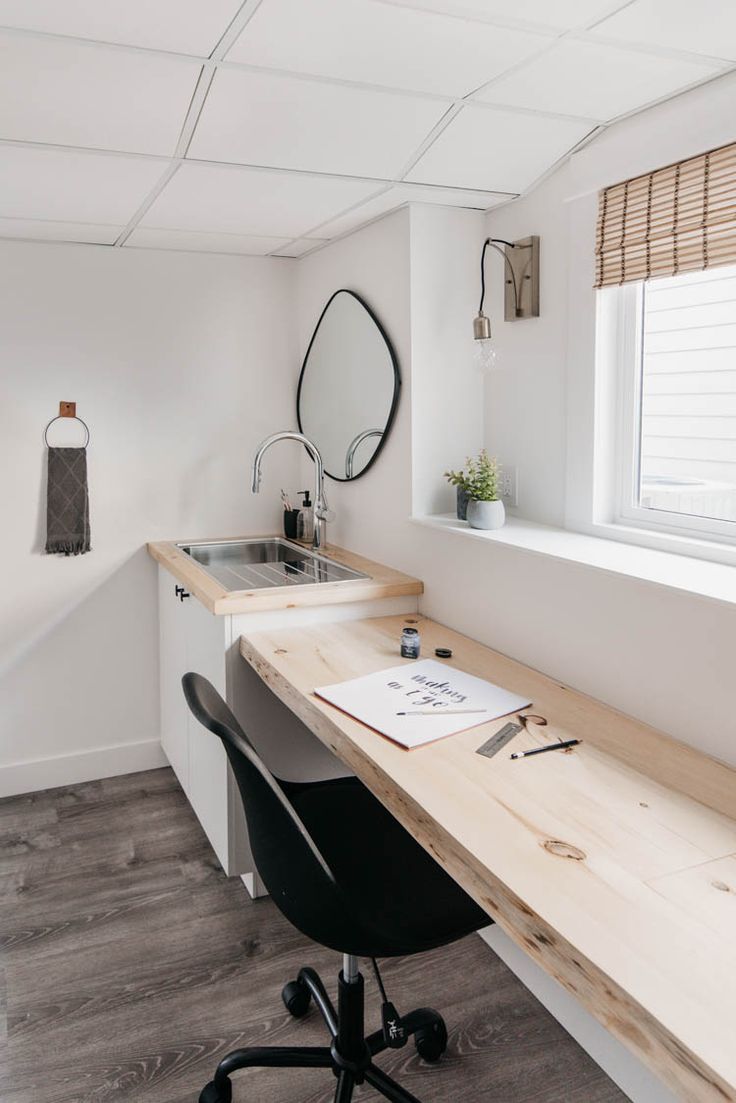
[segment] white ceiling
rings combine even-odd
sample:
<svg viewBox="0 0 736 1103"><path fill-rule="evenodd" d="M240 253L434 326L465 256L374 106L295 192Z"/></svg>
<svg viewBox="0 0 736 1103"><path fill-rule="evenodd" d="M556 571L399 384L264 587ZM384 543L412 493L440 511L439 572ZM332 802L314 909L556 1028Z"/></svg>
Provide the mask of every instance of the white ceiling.
<svg viewBox="0 0 736 1103"><path fill-rule="evenodd" d="M458 98L543 49L548 39L541 35L393 5L355 0L270 0L262 3L228 55L228 60L260 67L365 83L412 92L424 92Z"/></svg>
<svg viewBox="0 0 736 1103"><path fill-rule="evenodd" d="M736 67L736 2L730 0L501 0L103 0L0 0L0 237L296 257L407 202L432 203L487 209L526 191L582 140L613 121Z"/></svg>
<svg viewBox="0 0 736 1103"><path fill-rule="evenodd" d="M232 68L217 71L188 151L193 158L369 178L392 179L399 175L410 153L417 148L447 110L444 101L350 84L339 84Z"/></svg>
<svg viewBox="0 0 736 1103"><path fill-rule="evenodd" d="M363 201L376 192L376 183L365 180L218 165L184 163L142 218L142 225L149 227L230 233L286 236L290 239L301 237L333 215Z"/></svg>

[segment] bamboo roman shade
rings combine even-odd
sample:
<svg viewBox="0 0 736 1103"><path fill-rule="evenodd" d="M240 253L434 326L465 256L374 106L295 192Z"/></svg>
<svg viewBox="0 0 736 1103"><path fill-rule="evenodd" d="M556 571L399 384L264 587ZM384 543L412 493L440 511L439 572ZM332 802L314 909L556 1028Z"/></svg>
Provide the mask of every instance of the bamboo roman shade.
<svg viewBox="0 0 736 1103"><path fill-rule="evenodd" d="M606 188L600 193L596 245L596 288L736 263L736 143Z"/></svg>

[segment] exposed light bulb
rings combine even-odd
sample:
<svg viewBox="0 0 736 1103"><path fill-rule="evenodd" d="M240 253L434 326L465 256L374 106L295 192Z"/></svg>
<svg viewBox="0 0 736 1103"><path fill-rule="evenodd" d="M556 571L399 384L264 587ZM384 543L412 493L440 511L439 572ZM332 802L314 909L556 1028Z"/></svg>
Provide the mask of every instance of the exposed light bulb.
<svg viewBox="0 0 736 1103"><path fill-rule="evenodd" d="M474 363L477 368L484 373L489 373L497 366L498 358L498 353L491 338L475 339L473 343L474 347Z"/></svg>
<svg viewBox="0 0 736 1103"><path fill-rule="evenodd" d="M477 368L484 372L490 372L496 366L497 354L492 339L490 320L482 311L482 306L473 322L474 350L474 362Z"/></svg>

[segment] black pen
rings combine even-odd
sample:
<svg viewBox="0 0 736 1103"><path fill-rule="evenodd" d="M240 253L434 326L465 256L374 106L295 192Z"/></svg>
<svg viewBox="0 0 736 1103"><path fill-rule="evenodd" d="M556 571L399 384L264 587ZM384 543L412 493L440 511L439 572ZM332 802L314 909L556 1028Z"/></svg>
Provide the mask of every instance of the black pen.
<svg viewBox="0 0 736 1103"><path fill-rule="evenodd" d="M519 759L555 750L568 748L579 744L582 741L579 739L573 739L565 741L559 742L519 753L512 753L510 756L511 759Z"/></svg>

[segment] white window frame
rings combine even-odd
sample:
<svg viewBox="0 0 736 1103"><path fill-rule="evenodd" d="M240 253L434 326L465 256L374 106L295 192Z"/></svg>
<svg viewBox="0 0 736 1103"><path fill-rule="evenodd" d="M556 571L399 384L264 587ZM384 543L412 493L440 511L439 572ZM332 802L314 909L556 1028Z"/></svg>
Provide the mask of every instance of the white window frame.
<svg viewBox="0 0 736 1103"><path fill-rule="evenodd" d="M597 471L598 501L609 502L609 508L597 519L646 533L695 538L731 550L736 544L736 522L685 514L637 505L640 458L643 318L644 312L644 286L641 281L613 289L599 314L612 311L616 317L608 319L607 332L614 335L615 348L598 357L597 372L608 370L613 372L613 387L605 388L610 396L615 395L614 445L611 451L612 468ZM607 487L600 484L607 481Z"/></svg>

